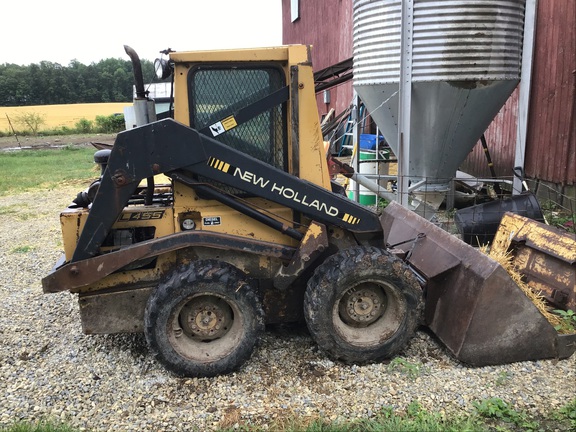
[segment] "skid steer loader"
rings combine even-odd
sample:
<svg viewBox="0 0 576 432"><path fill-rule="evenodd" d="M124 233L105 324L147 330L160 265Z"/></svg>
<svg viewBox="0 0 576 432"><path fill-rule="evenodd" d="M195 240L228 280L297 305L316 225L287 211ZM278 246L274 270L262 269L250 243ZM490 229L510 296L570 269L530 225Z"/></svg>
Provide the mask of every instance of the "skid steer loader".
<svg viewBox="0 0 576 432"><path fill-rule="evenodd" d="M426 323L461 361L474 365L493 364L530 359L568 357L574 350L573 342L558 335L496 262L394 202L381 215L347 198L330 178L317 111L309 47L287 46L278 48L170 53L169 61L157 61L159 75L173 77L174 109L161 119L119 133L112 148L97 150L94 160L102 166L101 175L61 213L64 255L43 281L44 292L70 291L78 295L84 333L144 332L151 351L168 370L187 376L212 376L237 370L250 356L266 324L305 320L313 340L332 358L347 362L364 363L393 357L406 345L419 325ZM135 67L137 115L155 117L144 88L138 56L131 48L125 47Z"/></svg>

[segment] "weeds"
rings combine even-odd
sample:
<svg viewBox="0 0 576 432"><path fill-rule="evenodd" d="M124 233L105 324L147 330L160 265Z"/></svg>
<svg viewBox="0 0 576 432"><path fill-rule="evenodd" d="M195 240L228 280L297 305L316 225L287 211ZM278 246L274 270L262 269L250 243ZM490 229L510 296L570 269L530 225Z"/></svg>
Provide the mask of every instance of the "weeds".
<svg viewBox="0 0 576 432"><path fill-rule="evenodd" d="M24 112L17 116L15 122L22 127L26 128L33 136L37 136L40 128L46 124L45 115L35 112Z"/></svg>
<svg viewBox="0 0 576 432"><path fill-rule="evenodd" d="M419 377L420 377L424 370L423 366L418 364L413 364L406 360L399 357L397 357L390 361L388 368L389 371L397 371L404 374L408 376L409 379L414 380Z"/></svg>
<svg viewBox="0 0 576 432"><path fill-rule="evenodd" d="M542 209L547 222L551 225L556 227L567 231L572 233L576 233L576 214L561 206L551 201L549 201L541 205L541 209Z"/></svg>
<svg viewBox="0 0 576 432"><path fill-rule="evenodd" d="M480 416L490 419L493 419L507 423L510 423L527 431L537 430L539 426L538 423L530 419L526 413L517 411L512 408L511 405L499 398L491 398L478 402L474 402L473 405Z"/></svg>
<svg viewBox="0 0 576 432"><path fill-rule="evenodd" d="M36 113L25 113L15 119L15 123L21 127L11 133L0 133L0 137L5 136L11 136L15 134L18 136L43 136L66 135L96 133L116 133L125 130L125 120L123 114L116 114L96 116L94 121L82 118L75 123L73 128L65 126L61 126L53 127L48 129L44 127L46 123L44 115Z"/></svg>
<svg viewBox="0 0 576 432"><path fill-rule="evenodd" d="M576 430L576 398L575 398L565 406L561 408L556 416L557 420L566 420L570 422L570 426L572 430Z"/></svg>
<svg viewBox="0 0 576 432"><path fill-rule="evenodd" d="M404 412L395 412L392 407L383 407L373 418L351 421L341 421L331 422L324 419L304 419L296 417L290 421L272 425L269 430L288 432L417 432L478 432L487 430L474 418L454 416L447 417L440 413L430 413L422 408L418 401L413 401ZM261 428L240 426L239 430L252 431L261 431ZM226 429L231 431L236 429Z"/></svg>
<svg viewBox="0 0 576 432"><path fill-rule="evenodd" d="M0 432L74 432L79 430L61 423L48 422L42 421L34 423L26 422L19 422L7 427L0 427Z"/></svg>
<svg viewBox="0 0 576 432"><path fill-rule="evenodd" d="M502 386L506 384L512 377L512 376L509 372L505 371L501 371L498 376L496 380L496 385L498 386Z"/></svg>
<svg viewBox="0 0 576 432"><path fill-rule="evenodd" d="M576 333L576 314L573 310L569 310L565 311L563 310L557 309L552 312L558 315L561 319L559 324L554 327L556 331L562 334L569 334Z"/></svg>
<svg viewBox="0 0 576 432"><path fill-rule="evenodd" d="M263 430L273 430L279 432L440 432L474 432L520 430L525 431L564 430L576 430L576 398L565 406L542 419L542 423L530 418L526 413L516 411L509 404L498 398L492 398L473 403L477 413L461 415L447 415L441 412L430 412L424 409L418 401L413 401L402 411L395 411L393 407L385 406L371 418L347 421L331 421L321 418L302 417L295 414L282 418L265 428L254 424L246 423L239 417L217 429L222 432L242 431L249 432L259 432ZM40 423L18 422L11 426L0 428L0 432L76 432L76 429L61 423L39 422Z"/></svg>
<svg viewBox="0 0 576 432"><path fill-rule="evenodd" d="M27 245L23 245L25 246L20 246L13 248L11 252L14 253L23 254L31 252L34 248L34 247Z"/></svg>

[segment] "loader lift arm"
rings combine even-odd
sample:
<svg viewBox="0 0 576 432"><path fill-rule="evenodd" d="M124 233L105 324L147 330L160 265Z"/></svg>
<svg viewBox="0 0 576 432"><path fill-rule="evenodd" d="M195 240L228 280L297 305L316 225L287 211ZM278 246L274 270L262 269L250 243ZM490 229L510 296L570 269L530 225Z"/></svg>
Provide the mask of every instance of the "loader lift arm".
<svg viewBox="0 0 576 432"><path fill-rule="evenodd" d="M322 223L339 226L354 233L373 233L381 236L382 230L377 214L362 206L344 197L301 179L229 147L172 119L166 119L118 134L99 188L73 255L71 263L94 257L111 228L132 196L141 180L159 174L182 173L189 176L203 176L288 207Z"/></svg>

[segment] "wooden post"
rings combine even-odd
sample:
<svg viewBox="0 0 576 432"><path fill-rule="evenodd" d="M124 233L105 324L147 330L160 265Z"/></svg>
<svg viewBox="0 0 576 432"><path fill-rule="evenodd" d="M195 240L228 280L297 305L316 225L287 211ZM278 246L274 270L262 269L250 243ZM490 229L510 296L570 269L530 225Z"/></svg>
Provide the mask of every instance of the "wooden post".
<svg viewBox="0 0 576 432"><path fill-rule="evenodd" d="M15 138L18 143L18 145L21 149L21 145L17 136L17 134L14 128L8 115L6 114L5 114L7 118L9 125L13 133Z"/></svg>

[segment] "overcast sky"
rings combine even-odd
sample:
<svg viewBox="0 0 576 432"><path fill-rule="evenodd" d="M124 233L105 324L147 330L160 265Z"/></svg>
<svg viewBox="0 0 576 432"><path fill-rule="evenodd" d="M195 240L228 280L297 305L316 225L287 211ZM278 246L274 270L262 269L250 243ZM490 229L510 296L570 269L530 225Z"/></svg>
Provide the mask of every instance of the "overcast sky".
<svg viewBox="0 0 576 432"><path fill-rule="evenodd" d="M194 0L180 1L114 0L8 0L0 5L0 64L9 63L24 65L45 60L67 66L72 59L88 64L107 58L127 58L123 48L125 44L133 47L142 59L153 60L159 56L158 52L169 47L179 51L271 46L280 45L282 32L281 15L281 0Z"/></svg>

